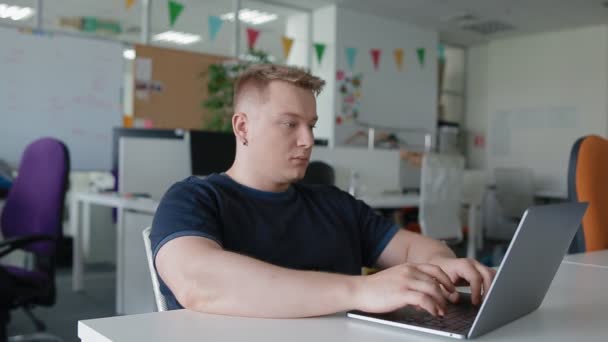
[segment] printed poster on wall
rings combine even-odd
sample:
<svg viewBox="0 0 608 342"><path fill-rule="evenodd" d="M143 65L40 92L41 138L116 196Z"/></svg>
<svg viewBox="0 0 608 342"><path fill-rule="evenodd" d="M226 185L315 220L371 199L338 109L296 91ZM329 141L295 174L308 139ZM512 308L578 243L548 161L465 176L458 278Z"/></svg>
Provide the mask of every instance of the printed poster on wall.
<svg viewBox="0 0 608 342"><path fill-rule="evenodd" d="M337 80L340 97L340 110L336 118L336 124L339 125L349 121L356 120L359 114L361 106L361 99L362 95L361 90L362 74L358 73L346 72L340 69L337 73Z"/></svg>

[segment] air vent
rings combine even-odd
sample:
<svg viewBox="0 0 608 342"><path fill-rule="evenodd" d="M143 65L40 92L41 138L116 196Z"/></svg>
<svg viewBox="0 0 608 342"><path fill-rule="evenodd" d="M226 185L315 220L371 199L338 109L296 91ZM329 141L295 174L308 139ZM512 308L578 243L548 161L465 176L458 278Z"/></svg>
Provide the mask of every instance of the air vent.
<svg viewBox="0 0 608 342"><path fill-rule="evenodd" d="M484 22L479 22L462 26L463 30L475 32L484 35L490 35L515 29L513 25L503 22L499 21L482 21Z"/></svg>
<svg viewBox="0 0 608 342"><path fill-rule="evenodd" d="M455 14L449 16L442 19L442 22L450 23L454 23L460 26L461 26L474 23L479 22L480 18L477 16L471 13L466 12L463 12Z"/></svg>

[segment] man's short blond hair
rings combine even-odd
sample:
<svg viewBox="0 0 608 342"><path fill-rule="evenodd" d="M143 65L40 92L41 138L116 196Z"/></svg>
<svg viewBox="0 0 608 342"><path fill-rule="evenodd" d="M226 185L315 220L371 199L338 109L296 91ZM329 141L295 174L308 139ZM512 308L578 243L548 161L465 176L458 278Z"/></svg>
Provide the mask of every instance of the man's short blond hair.
<svg viewBox="0 0 608 342"><path fill-rule="evenodd" d="M320 78L313 75L308 71L304 69L292 66L287 66L272 64L254 64L245 70L236 80L234 88L234 106L236 106L239 99L246 89L253 88L261 92L265 90L268 85L271 81L282 81L290 83L298 87L311 91L314 96L318 96L326 82Z"/></svg>

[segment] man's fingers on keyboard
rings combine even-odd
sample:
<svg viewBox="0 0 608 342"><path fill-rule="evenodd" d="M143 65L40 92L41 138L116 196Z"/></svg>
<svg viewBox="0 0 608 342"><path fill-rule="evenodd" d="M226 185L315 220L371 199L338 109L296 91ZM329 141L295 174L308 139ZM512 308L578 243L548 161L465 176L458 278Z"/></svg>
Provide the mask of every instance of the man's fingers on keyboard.
<svg viewBox="0 0 608 342"><path fill-rule="evenodd" d="M434 265L428 264L422 264L417 266L419 270L431 276L442 285L449 291L451 292L455 291L455 287L447 274L439 267Z"/></svg>
<svg viewBox="0 0 608 342"><path fill-rule="evenodd" d="M446 289L442 287L442 291L444 295L444 297L448 299L451 303L455 304L458 303L459 299L459 294L457 291L451 292L447 291Z"/></svg>
<svg viewBox="0 0 608 342"><path fill-rule="evenodd" d="M423 293L431 297L441 309L445 310L447 303L445 298L438 283L431 281L431 282L420 280L414 280L409 283L408 286L409 289Z"/></svg>
<svg viewBox="0 0 608 342"><path fill-rule="evenodd" d="M422 308L433 316L442 315L446 313L440 309L437 305L434 299L424 293L415 291L409 291L405 297L406 305L418 306Z"/></svg>

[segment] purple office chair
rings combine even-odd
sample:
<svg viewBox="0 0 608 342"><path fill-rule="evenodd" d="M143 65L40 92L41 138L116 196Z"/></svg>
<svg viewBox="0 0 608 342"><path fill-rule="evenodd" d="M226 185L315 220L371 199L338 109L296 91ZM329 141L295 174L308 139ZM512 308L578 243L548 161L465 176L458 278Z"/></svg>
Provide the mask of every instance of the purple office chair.
<svg viewBox="0 0 608 342"><path fill-rule="evenodd" d="M0 342L5 336L10 310L22 307L34 323L40 336L45 329L45 325L32 314L31 309L36 305L51 306L55 301L55 259L58 243L62 236L62 220L65 196L67 190L70 165L68 149L61 141L51 138L42 138L28 145L23 154L17 176L8 194L0 219L0 225L4 238L0 243L0 258L18 249L32 253L34 257L34 268L28 269L0 264L0 323Z"/></svg>

